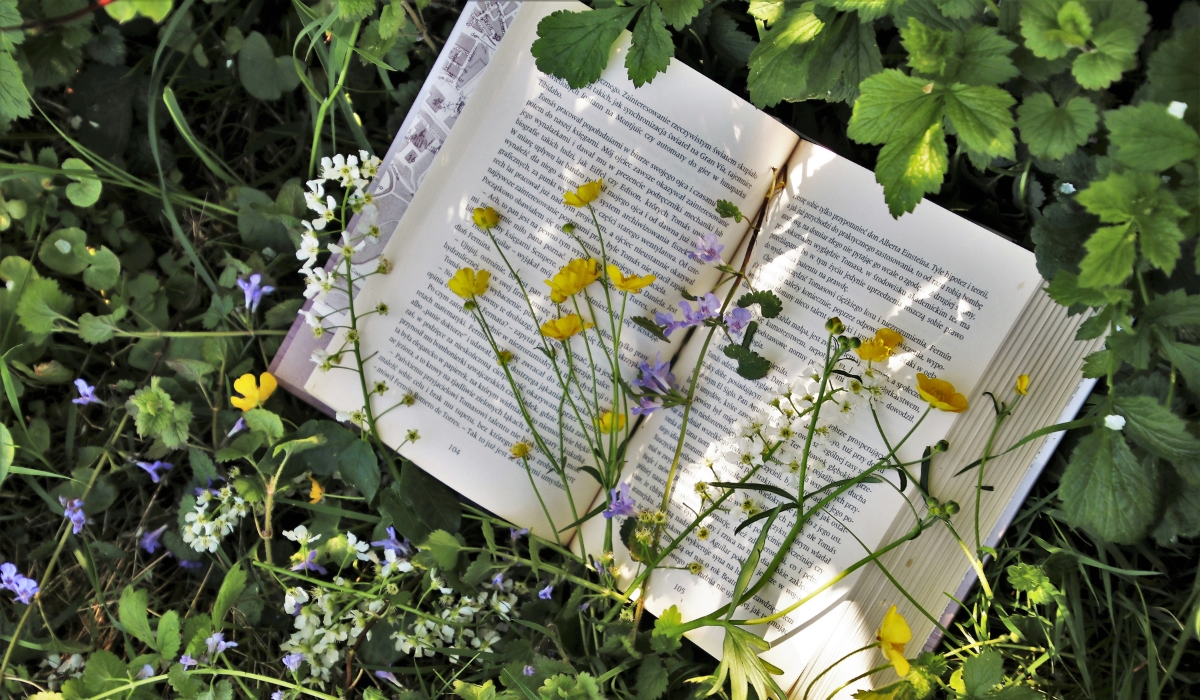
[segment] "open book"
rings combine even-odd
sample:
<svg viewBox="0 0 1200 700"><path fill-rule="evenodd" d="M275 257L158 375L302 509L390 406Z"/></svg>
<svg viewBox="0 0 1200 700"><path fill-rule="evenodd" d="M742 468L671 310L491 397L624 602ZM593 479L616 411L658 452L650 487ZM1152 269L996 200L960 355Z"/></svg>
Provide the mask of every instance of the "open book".
<svg viewBox="0 0 1200 700"><path fill-rule="evenodd" d="M430 150L430 165L401 217L380 217L386 241L363 255L393 262L391 274L371 277L355 291L357 308L386 302L391 312L359 322L369 382L386 381L392 397L414 390L418 404L384 414L378 426L386 442L399 446L411 428L422 437L400 448L403 455L477 504L548 539L559 537L598 553L602 520L589 521L578 534L554 532L574 520L567 491L581 514L604 497L593 478L574 470L564 486L545 463L534 461L531 475L507 453L512 444L530 437L491 349L446 282L461 266L492 270L492 289L480 300L500 346L515 353L514 372L545 433L557 435L558 388L519 291L484 232L471 223L472 208L493 205L503 217L494 232L545 317L553 308L542 282L580 252L560 228L570 220L587 230L586 212L562 205L562 192L601 177L606 190L595 203L610 259L627 272L658 275L658 282L629 301L628 317L674 310L684 290L697 295L711 290L720 273L686 257L698 233L715 232L735 265L748 253L750 222L767 205L750 260L751 282L780 296L785 312L764 324L754 348L776 364L764 380L745 381L719 350L706 358L669 513L668 532L679 532L700 502L692 484L712 478L698 466L711 444L727 439L764 396L822 359L825 319L838 315L850 334L866 337L886 325L905 337L876 410L888 435L904 435L925 409L914 389L916 372L947 379L968 396L973 408L964 414L931 413L898 456L918 460L923 447L947 438L952 448L935 459L931 492L962 504L961 522L973 519L975 476L952 474L981 453L994 418L985 390L1009 397L1018 374L1030 373L1033 388L997 438L1000 446L1076 411L1088 387L1079 382L1080 359L1102 341L1073 342L1077 322L1045 296L1031 253L927 201L899 220L891 218L872 173L808 141L676 60L650 84L635 90L623 67L628 35L616 47L600 81L578 90L538 71L530 51L539 19L558 9L584 10L580 3L479 3L496 18L504 40L487 49L486 70L466 51L453 66L474 71L474 92ZM936 627L899 594L877 566L860 569L787 617L756 631L774 643L766 658L786 672L779 684L802 694L810 679L840 657L870 641L886 609L894 603L913 625L915 640L934 638ZM877 546L910 530L913 514L895 488L864 483L836 501L806 528L774 580L744 607L747 615L762 616L804 595ZM710 541L685 540L668 567L703 561L701 575L666 568L653 574L645 605L654 615L675 604L687 621L726 603L758 528L735 535L736 514L716 515ZM928 610L941 612L964 583L967 562L949 537L936 527L885 556L881 563ZM681 408L658 411L633 428L624 475L638 504L657 508L679 429ZM981 518L990 543L998 538L1056 441L1043 439L990 463ZM840 424L821 444L817 479L834 480L857 474L886 452L869 411ZM693 367L701 347L678 332L667 343L630 326L621 341L629 378L639 362L657 356ZM351 412L363 404L358 385L345 371L313 371L311 363L302 391L335 410ZM880 662L862 653L820 680L821 697ZM573 466L589 464L587 445L569 428L565 437ZM730 200L752 216L739 222L715 214L716 200ZM715 656L721 652L721 633L702 629L691 638ZM389 160L376 196L403 186ZM623 574L632 577L638 565L617 551ZM529 482L537 479L553 527ZM786 186L764 205L777 175ZM759 474L786 487L783 474ZM885 682L881 675L850 688Z"/></svg>

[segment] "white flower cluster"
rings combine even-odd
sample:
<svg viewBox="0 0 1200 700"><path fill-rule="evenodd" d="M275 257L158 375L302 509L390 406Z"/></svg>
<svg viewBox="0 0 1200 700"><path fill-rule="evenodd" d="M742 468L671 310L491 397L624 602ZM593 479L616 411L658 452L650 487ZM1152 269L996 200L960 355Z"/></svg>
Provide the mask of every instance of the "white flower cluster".
<svg viewBox="0 0 1200 700"><path fill-rule="evenodd" d="M324 687L324 683L329 681L332 670L339 667L347 648L352 647L366 628L367 621L385 608L386 602L380 598L360 602L347 610L346 594L317 587L310 592L300 588L289 589L285 596L284 611L294 616L295 632L280 646L287 654L299 654L310 666L306 682ZM348 584L339 576L334 582L341 586Z"/></svg>
<svg viewBox="0 0 1200 700"><path fill-rule="evenodd" d="M195 510L185 515L186 524L181 532L183 541L199 552L215 552L220 545L221 539L233 531L241 519L250 513L250 505L228 485L219 489L197 489Z"/></svg>
<svg viewBox="0 0 1200 700"><path fill-rule="evenodd" d="M412 623L409 632L397 631L391 635L396 649L415 658L430 657L440 652L446 654L450 662L458 662L461 655L448 649L469 650L473 653L491 652L508 628L507 622L516 614L514 609L518 599L513 582L498 576L494 579L491 592L485 591L476 596L454 596L453 589L445 587L435 575L432 582L441 595L435 603L439 613Z"/></svg>
<svg viewBox="0 0 1200 700"><path fill-rule="evenodd" d="M304 261L303 270L308 271L315 263L321 247L314 231L323 231L329 223L338 220L338 203L334 197L325 193L325 182L335 183L345 189L355 188L347 197L347 203L354 212L364 214L363 219L357 228L367 232L374 228L376 237L379 229L375 226L376 210L372 196L366 189L378 171L381 159L359 150L359 155L338 155L322 158L322 171L319 177L306 183L308 189L304 195L307 207L317 215L312 221L302 221L305 231L302 236L297 258ZM340 247L331 246L330 250L340 253Z"/></svg>

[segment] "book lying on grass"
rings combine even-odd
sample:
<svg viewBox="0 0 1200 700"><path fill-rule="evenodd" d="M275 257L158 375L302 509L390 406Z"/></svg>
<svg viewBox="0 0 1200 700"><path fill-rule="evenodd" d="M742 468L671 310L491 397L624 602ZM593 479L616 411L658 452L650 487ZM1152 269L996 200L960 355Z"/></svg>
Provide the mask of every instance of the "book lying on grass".
<svg viewBox="0 0 1200 700"><path fill-rule="evenodd" d="M365 255L388 259L392 273L368 278L354 296L358 309L386 302L390 313L360 320L368 384L384 380L392 397L415 391L418 403L388 412L377 423L383 438L420 467L484 508L545 538L559 538L596 554L603 520L596 517L576 533L557 530L604 498L597 483L583 471L570 472L566 488L544 462L533 460L529 474L508 448L530 437L493 352L446 282L461 266L492 270L491 290L480 300L500 347L516 354L511 367L542 431L558 436L559 390L519 290L470 212L477 206L493 206L502 217L494 232L532 295L540 317L554 309L541 283L580 251L560 229L569 220L588 230L587 212L563 205L562 192L601 177L605 190L595 203L610 260L629 273L657 275L657 283L629 300L628 316L671 312L685 295L709 292L721 273L688 258L698 234L714 233L734 265L749 255L750 281L783 299L783 314L762 324L754 349L775 363L769 375L755 382L737 376L736 363L717 350L705 359L668 515L668 532L681 532L700 503L694 484L713 477L701 463L711 447L736 435L735 422L756 410L763 398L823 359L826 319L837 315L851 334L868 337L885 325L904 336L875 409L889 436L905 435L926 409L914 389L917 372L950 380L974 406L962 415L935 411L921 421L899 457L917 461L924 447L946 438L951 449L933 460L931 493L962 504L961 523L974 519L975 473L953 474L981 454L995 416L985 390L1010 399L1017 375L1028 372L1032 388L996 440L1003 446L1078 409L1080 359L1099 344L1072 341L1078 322L1046 296L1031 253L927 201L899 220L892 218L871 172L804 139L677 60L651 83L636 90L624 73L628 36L619 42L600 81L579 90L538 71L530 51L539 19L558 9L584 10L578 3L521 3L401 218L381 221L389 240ZM786 672L779 684L801 694L811 678L850 651L870 642L887 607L896 604L922 640L937 632L873 565L843 579L791 615L755 630L774 644L765 657ZM860 485L836 500L805 529L773 581L743 607L746 616L764 616L806 595L878 546L900 538L911 529L913 514L899 490L878 482ZM703 562L700 575L666 567L652 576L645 607L654 615L675 604L687 621L725 604L758 528L736 534L737 510L713 516L711 539L687 538L665 566ZM882 558L888 572L927 610L941 612L963 581L968 561L942 528L933 528ZM654 509L661 502L683 409L661 409L632 427L624 475L637 504ZM1037 440L989 463L980 519L993 542L1034 479L1052 442ZM888 452L865 406L820 440L814 485L856 475ZM693 367L704 335L676 333L666 342L629 325L620 343L630 378L638 362L659 357ZM345 370L309 371L301 389L322 404L347 413L363 407L359 384ZM878 656L859 654L819 680L819 698L881 662ZM568 423L564 437L575 467L589 463L587 445ZM721 654L721 631L702 628L691 638L714 655ZM750 215L740 221L717 216L714 204L723 198ZM625 551L615 553L626 581L637 569ZM763 469L758 478L787 487L786 475ZM751 222L765 205L761 230L751 250ZM537 481L553 526L530 485ZM733 482L742 475L727 463L723 477ZM765 206L778 175L785 185ZM789 522L784 515L775 525L780 537ZM403 442L413 428L421 439Z"/></svg>

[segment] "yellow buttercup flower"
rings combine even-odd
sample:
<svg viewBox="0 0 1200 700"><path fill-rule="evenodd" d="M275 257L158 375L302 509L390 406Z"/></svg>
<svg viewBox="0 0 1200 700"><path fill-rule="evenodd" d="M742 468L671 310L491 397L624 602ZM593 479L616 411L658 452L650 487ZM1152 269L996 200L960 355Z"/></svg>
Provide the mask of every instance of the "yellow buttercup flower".
<svg viewBox="0 0 1200 700"><path fill-rule="evenodd" d="M1030 378L1028 374L1021 374L1017 379L1014 389L1017 394L1023 395L1027 395L1030 383Z"/></svg>
<svg viewBox="0 0 1200 700"><path fill-rule="evenodd" d="M889 328L880 328L871 339L865 340L855 351L862 360L878 362L888 359L903 342L903 337L895 331Z"/></svg>
<svg viewBox="0 0 1200 700"><path fill-rule="evenodd" d="M651 274L642 276L630 275L627 277L616 265L610 264L605 267L609 278L615 288L620 291L636 294L656 280L656 276Z"/></svg>
<svg viewBox="0 0 1200 700"><path fill-rule="evenodd" d="M548 321L541 325L542 334L555 340L564 341L588 328L590 328L595 324L589 323L584 324L577 314L570 315Z"/></svg>
<svg viewBox="0 0 1200 700"><path fill-rule="evenodd" d="M910 670L910 665L904 654L905 647L912 637L911 631L904 617L897 612L897 608L894 604L885 615L877 636L881 651L885 657L893 666L897 674L902 677L906 676Z"/></svg>
<svg viewBox="0 0 1200 700"><path fill-rule="evenodd" d="M624 429L626 424L626 418L624 414L615 414L611 411L606 411L597 418L595 422L597 426L602 432L607 433L616 432Z"/></svg>
<svg viewBox="0 0 1200 700"><path fill-rule="evenodd" d="M465 267L457 271L447 284L451 291L462 298L469 300L476 296L482 295L487 291L490 279L490 272L486 270L478 271Z"/></svg>
<svg viewBox="0 0 1200 700"><path fill-rule="evenodd" d="M492 228L499 224L500 218L499 213L492 207L478 207L473 210L472 218L475 224L481 228L487 230Z"/></svg>
<svg viewBox="0 0 1200 700"><path fill-rule="evenodd" d="M510 449L510 453L513 459L523 459L528 458L533 451L533 445L525 441L521 441L512 445Z"/></svg>
<svg viewBox="0 0 1200 700"><path fill-rule="evenodd" d="M311 487L310 489L309 500L310 504L318 504L323 498L325 491L317 481L316 479L310 476Z"/></svg>
<svg viewBox="0 0 1200 700"><path fill-rule="evenodd" d="M247 373L238 378L234 383L234 389L242 396L231 396L230 401L233 406L244 411L249 411L262 406L277 387L277 382L274 376L268 372L262 372L257 383L253 374Z"/></svg>
<svg viewBox="0 0 1200 700"><path fill-rule="evenodd" d="M563 303L566 299L583 290L586 286L599 279L600 274L597 260L590 258L580 258L569 261L552 279L544 281L551 289L551 300L555 303Z"/></svg>
<svg viewBox="0 0 1200 700"><path fill-rule="evenodd" d="M957 413L965 411L968 407L968 402L965 396L956 392L955 387L949 382L939 379L929 377L922 373L917 373L918 392L921 398L930 403L932 407L943 411Z"/></svg>
<svg viewBox="0 0 1200 700"><path fill-rule="evenodd" d="M564 193L564 202L570 206L580 208L585 206L596 199L599 195L603 186L603 179L599 179L595 181L588 182L578 187L576 191L568 191Z"/></svg>

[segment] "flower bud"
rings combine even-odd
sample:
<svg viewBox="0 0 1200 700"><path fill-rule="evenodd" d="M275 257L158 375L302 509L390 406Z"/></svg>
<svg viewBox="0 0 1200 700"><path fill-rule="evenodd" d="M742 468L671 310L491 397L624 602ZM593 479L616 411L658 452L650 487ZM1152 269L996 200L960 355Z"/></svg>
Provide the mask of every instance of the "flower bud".
<svg viewBox="0 0 1200 700"><path fill-rule="evenodd" d="M857 348L861 347L862 341L859 337L852 337L849 341L849 347L853 349L857 349Z"/></svg>
<svg viewBox="0 0 1200 700"><path fill-rule="evenodd" d="M948 441L943 439L938 441L935 445L933 451L936 453L944 452L948 451L950 446Z"/></svg>
<svg viewBox="0 0 1200 700"><path fill-rule="evenodd" d="M569 234L573 232L576 226L571 222L566 222L561 228L562 231Z"/></svg>
<svg viewBox="0 0 1200 700"><path fill-rule="evenodd" d="M830 333L834 335L839 335L845 332L845 327L841 319L835 316L827 320L825 324L825 329Z"/></svg>
<svg viewBox="0 0 1200 700"><path fill-rule="evenodd" d="M498 225L500 218L499 214L494 208L490 207L479 207L473 210L473 220L476 225L485 230L490 229Z"/></svg>
<svg viewBox="0 0 1200 700"><path fill-rule="evenodd" d="M955 501L952 500L947 502L944 506L944 511L946 515L951 516L955 515L959 513L961 509L960 505Z"/></svg>

